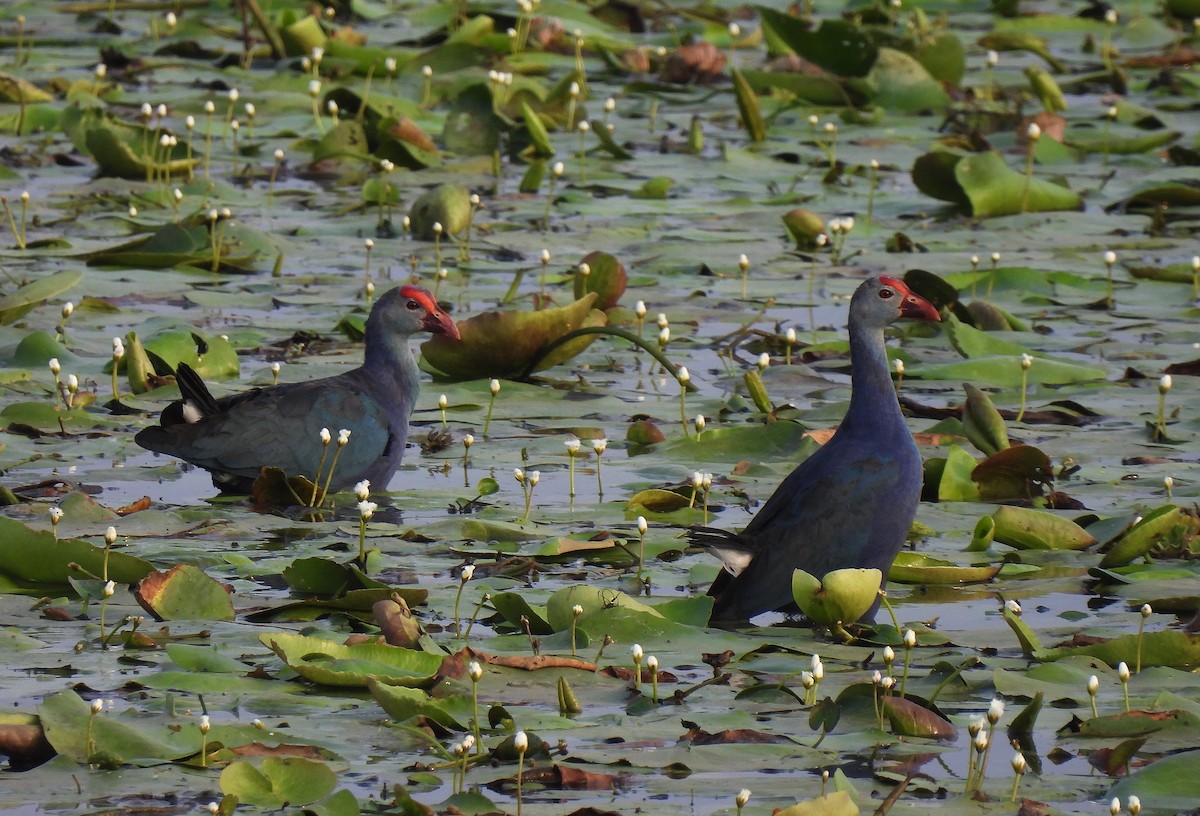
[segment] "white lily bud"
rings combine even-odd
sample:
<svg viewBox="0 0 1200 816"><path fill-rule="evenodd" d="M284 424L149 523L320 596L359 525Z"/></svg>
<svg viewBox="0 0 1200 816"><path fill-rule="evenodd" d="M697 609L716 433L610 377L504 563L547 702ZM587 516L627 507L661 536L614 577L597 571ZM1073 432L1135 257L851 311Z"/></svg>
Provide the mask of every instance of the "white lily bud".
<svg viewBox="0 0 1200 816"><path fill-rule="evenodd" d="M438 399L438 404L439 408L443 410L448 407L448 398L446 394L441 394Z"/></svg>
<svg viewBox="0 0 1200 816"><path fill-rule="evenodd" d="M706 425L706 420L703 414L699 414L696 416L695 423L696 429L698 433L702 432Z"/></svg>
<svg viewBox="0 0 1200 816"><path fill-rule="evenodd" d="M481 664L476 661L471 661L468 666L467 673L471 680L475 682L479 682L483 675L483 670Z"/></svg>
<svg viewBox="0 0 1200 816"><path fill-rule="evenodd" d="M895 683L895 678L888 676L884 676L880 682L881 688L885 691L890 691L894 687Z"/></svg>
<svg viewBox="0 0 1200 816"><path fill-rule="evenodd" d="M1023 754L1017 751L1012 758L1011 763L1014 773L1021 776L1025 772L1027 763Z"/></svg>
<svg viewBox="0 0 1200 816"><path fill-rule="evenodd" d="M677 372L677 378L681 384L686 385L690 380L690 373L686 366L681 366Z"/></svg>
<svg viewBox="0 0 1200 816"><path fill-rule="evenodd" d="M993 50L988 50L986 56L986 62L989 67L994 68L998 64L999 58L999 54Z"/></svg>
<svg viewBox="0 0 1200 816"><path fill-rule="evenodd" d="M894 651L891 646L885 646L883 653L883 660L888 664L894 662L896 656Z"/></svg>
<svg viewBox="0 0 1200 816"><path fill-rule="evenodd" d="M1131 672L1127 664L1123 661L1118 664L1117 670L1120 681L1124 683L1129 681L1131 676Z"/></svg>
<svg viewBox="0 0 1200 816"><path fill-rule="evenodd" d="M463 438L463 443L464 447L469 449L473 444L475 440L473 434L467 433Z"/></svg>
<svg viewBox="0 0 1200 816"><path fill-rule="evenodd" d="M639 644L636 643L631 646L630 652L633 660L636 664L640 664L644 655L643 647Z"/></svg>
<svg viewBox="0 0 1200 816"><path fill-rule="evenodd" d="M636 523L639 534L643 536L648 532L648 523L644 516L638 516Z"/></svg>
<svg viewBox="0 0 1200 816"><path fill-rule="evenodd" d="M362 500L358 502L357 507L362 521L369 521L378 507L377 503L366 500Z"/></svg>
<svg viewBox="0 0 1200 816"><path fill-rule="evenodd" d="M584 610L582 605L576 604L572 608L572 613L574 617L578 618L583 614Z"/></svg>
<svg viewBox="0 0 1200 816"><path fill-rule="evenodd" d="M670 338L670 331L669 327L664 327L660 329L659 336L659 341L660 345L665 345L669 342Z"/></svg>
<svg viewBox="0 0 1200 816"><path fill-rule="evenodd" d="M1110 267L1116 263L1117 259L1116 253L1110 250L1105 252L1103 258L1106 265Z"/></svg>
<svg viewBox="0 0 1200 816"><path fill-rule="evenodd" d="M116 542L117 534L114 526L109 526L104 533L104 539L106 544L110 546Z"/></svg>
<svg viewBox="0 0 1200 816"><path fill-rule="evenodd" d="M1005 600L1005 609L1015 615L1020 616L1022 612L1022 608L1019 603L1019 602L1013 599Z"/></svg>
<svg viewBox="0 0 1200 816"><path fill-rule="evenodd" d="M370 480L361 480L355 484L353 489L357 499L364 501L368 499L370 494Z"/></svg>
<svg viewBox="0 0 1200 816"><path fill-rule="evenodd" d="M1160 392L1164 394L1168 392L1172 389L1173 383L1172 376L1169 374L1165 374L1160 378L1160 382L1158 387Z"/></svg>
<svg viewBox="0 0 1200 816"><path fill-rule="evenodd" d="M1036 122L1030 123L1027 129L1027 136L1031 142L1035 142L1039 140L1042 134L1042 130L1038 124Z"/></svg>
<svg viewBox="0 0 1200 816"><path fill-rule="evenodd" d="M460 575L460 581L463 583L469 582L472 578L476 567L472 564L467 564L461 568Z"/></svg>
<svg viewBox="0 0 1200 816"><path fill-rule="evenodd" d="M199 729L202 734L207 734L211 728L211 724L209 715L201 715L199 723Z"/></svg>
<svg viewBox="0 0 1200 816"><path fill-rule="evenodd" d="M332 437L328 428L322 428L319 433L320 438L323 444L328 445L330 442Z"/></svg>
<svg viewBox="0 0 1200 816"><path fill-rule="evenodd" d="M513 473L515 480L519 483L523 484L525 481L525 474L523 470L519 468L514 468Z"/></svg>
<svg viewBox="0 0 1200 816"><path fill-rule="evenodd" d="M345 446L348 442L352 432L348 429L339 430L337 443L339 447Z"/></svg>
<svg viewBox="0 0 1200 816"><path fill-rule="evenodd" d="M735 802L738 808L743 807L748 803L751 796L751 789L741 789L735 797Z"/></svg>
<svg viewBox="0 0 1200 816"><path fill-rule="evenodd" d="M1119 798L1114 797L1110 802L1109 809L1111 816L1118 816L1121 811L1121 804Z"/></svg>
<svg viewBox="0 0 1200 816"><path fill-rule="evenodd" d="M72 315L75 308L73 302L66 301L61 308L61 314L64 320L68 319Z"/></svg>
<svg viewBox="0 0 1200 816"><path fill-rule="evenodd" d="M52 524L56 525L60 522L64 515L64 511L59 507L56 506L49 508L48 513Z"/></svg>
<svg viewBox="0 0 1200 816"><path fill-rule="evenodd" d="M1091 675L1087 682L1087 690L1090 696L1094 696L1098 693L1099 687L1099 678L1095 675Z"/></svg>
<svg viewBox="0 0 1200 816"><path fill-rule="evenodd" d="M518 753L523 755L528 749L528 738L525 731L519 731L514 735L513 744Z"/></svg>
<svg viewBox="0 0 1200 816"><path fill-rule="evenodd" d="M90 702L90 709L93 714L98 714L102 712L103 708L103 700L99 699L96 699Z"/></svg>
<svg viewBox="0 0 1200 816"><path fill-rule="evenodd" d="M605 452L608 442L609 441L605 438L593 440L592 444L593 450L598 456L603 454Z"/></svg>
<svg viewBox="0 0 1200 816"><path fill-rule="evenodd" d="M984 731L980 731L974 738L973 743L976 749L979 753L983 753L987 748L989 741L988 734Z"/></svg>
<svg viewBox="0 0 1200 816"><path fill-rule="evenodd" d="M647 307L644 301L638 300L635 305L635 314L639 319L643 319L647 313Z"/></svg>
<svg viewBox="0 0 1200 816"><path fill-rule="evenodd" d="M1142 605L1140 609L1140 613L1143 618L1147 618L1153 613L1153 609L1149 603L1147 603Z"/></svg>
<svg viewBox="0 0 1200 816"><path fill-rule="evenodd" d="M991 724L995 724L1002 718L1005 707L1004 702L998 698L994 698L991 702L987 714L987 718Z"/></svg>
<svg viewBox="0 0 1200 816"><path fill-rule="evenodd" d="M565 170L564 164L560 161L555 163L552 167L552 174L556 177L560 177L564 174Z"/></svg>
<svg viewBox="0 0 1200 816"><path fill-rule="evenodd" d="M1130 816L1139 816L1142 808L1139 796L1131 794L1127 800L1127 808Z"/></svg>
<svg viewBox="0 0 1200 816"><path fill-rule="evenodd" d="M491 394L494 395L498 394L501 388L501 385L498 379L492 378L489 383L489 389Z"/></svg>
<svg viewBox="0 0 1200 816"><path fill-rule="evenodd" d="M1024 370L1028 370L1032 365L1034 361L1033 357L1027 353L1023 353L1021 356L1021 368Z"/></svg>
<svg viewBox="0 0 1200 816"><path fill-rule="evenodd" d="M914 648L917 644L917 636L914 630L910 629L906 629L903 636L903 642L906 648Z"/></svg>
<svg viewBox="0 0 1200 816"><path fill-rule="evenodd" d="M528 473L527 478L530 485L532 487L536 486L540 480L540 471L534 470Z"/></svg>
<svg viewBox="0 0 1200 816"><path fill-rule="evenodd" d="M51 358L48 362L48 367L52 374L58 376L61 371L61 365L58 358Z"/></svg>
<svg viewBox="0 0 1200 816"><path fill-rule="evenodd" d="M115 583L113 580L109 580L103 587L103 593L105 598L112 597L115 592Z"/></svg>
<svg viewBox="0 0 1200 816"><path fill-rule="evenodd" d="M567 448L569 455L573 457L579 450L581 446L581 441L577 438L573 437L564 441L564 446Z"/></svg>

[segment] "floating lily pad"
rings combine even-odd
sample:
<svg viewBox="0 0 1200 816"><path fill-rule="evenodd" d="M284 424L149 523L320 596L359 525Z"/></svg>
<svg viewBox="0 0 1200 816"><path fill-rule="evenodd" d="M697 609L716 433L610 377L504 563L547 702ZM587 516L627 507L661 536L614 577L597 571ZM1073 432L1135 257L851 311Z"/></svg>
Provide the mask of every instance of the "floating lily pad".
<svg viewBox="0 0 1200 816"><path fill-rule="evenodd" d="M280 633L268 633L260 636L260 640L305 679L321 685L351 687L365 687L368 678L374 678L381 683L421 688L427 687L436 681L436 673L441 664L441 658L436 655L382 644L358 644L348 646L319 638Z"/></svg>
<svg viewBox="0 0 1200 816"><path fill-rule="evenodd" d="M566 306L533 312L517 311L494 311L481 313L458 323L461 340L457 341L436 335L421 346L424 361L440 376L451 379L504 378L522 374L536 361L535 371L552 367L580 353L595 339L595 335L583 336L562 345L547 355L544 350L565 334L585 326L603 326L608 321L603 312L593 308L597 298L594 292Z"/></svg>
<svg viewBox="0 0 1200 816"><path fill-rule="evenodd" d="M164 572L153 571L140 581L134 591L134 596L138 603L158 620L233 620L234 612L232 602L225 588L194 565L177 565Z"/></svg>

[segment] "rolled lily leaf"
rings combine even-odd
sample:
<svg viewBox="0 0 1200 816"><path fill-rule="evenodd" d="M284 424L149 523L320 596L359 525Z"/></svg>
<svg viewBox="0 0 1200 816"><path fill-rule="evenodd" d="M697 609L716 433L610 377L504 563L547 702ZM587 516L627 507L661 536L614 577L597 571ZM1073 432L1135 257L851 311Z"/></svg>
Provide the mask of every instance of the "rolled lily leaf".
<svg viewBox="0 0 1200 816"><path fill-rule="evenodd" d="M492 311L483 313L458 323L461 341L435 336L421 346L423 359L436 375L453 380L516 376L522 374L549 345L571 331L584 327L607 325L607 318L603 312L593 308L598 295L590 294L567 306L533 312L519 311ZM537 370L549 368L578 354L595 339L595 334L577 338L557 348L538 362Z"/></svg>
<svg viewBox="0 0 1200 816"><path fill-rule="evenodd" d="M1000 571L1001 564L987 564L979 566L962 566L924 554L904 551L899 554L888 571L888 580L899 583L926 585L953 585L988 582Z"/></svg>
<svg viewBox="0 0 1200 816"><path fill-rule="evenodd" d="M736 101L740 117L751 142L760 142L766 139L766 126L761 111L757 95L740 70L733 68L732 73Z"/></svg>
<svg viewBox="0 0 1200 816"><path fill-rule="evenodd" d="M992 516L995 523L994 539L1017 549L1058 549L1081 550L1098 542L1095 538L1075 522L1047 511L1011 506L1002 506Z"/></svg>
<svg viewBox="0 0 1200 816"><path fill-rule="evenodd" d="M963 388L966 394L966 399L963 417L963 426L968 439L984 454L990 456L1009 447L1009 441L1005 424L1002 418L987 394L970 383L964 383Z"/></svg>
<svg viewBox="0 0 1200 816"><path fill-rule="evenodd" d="M1109 550L1098 565L1105 569L1129 564L1137 558L1142 556L1183 522L1183 515L1181 509L1174 505L1167 505L1157 509L1144 517L1124 534Z"/></svg>
<svg viewBox="0 0 1200 816"><path fill-rule="evenodd" d="M829 625L841 622L848 623L856 621L869 611L874 604L881 586L882 574L879 569L844 569L831 571L820 580L805 571L797 569L793 572L792 585L793 598L805 616L815 623Z"/></svg>
<svg viewBox="0 0 1200 816"><path fill-rule="evenodd" d="M883 711L893 732L903 736L953 741L957 738L958 734L956 727L942 716L910 699L889 695L882 700Z"/></svg>

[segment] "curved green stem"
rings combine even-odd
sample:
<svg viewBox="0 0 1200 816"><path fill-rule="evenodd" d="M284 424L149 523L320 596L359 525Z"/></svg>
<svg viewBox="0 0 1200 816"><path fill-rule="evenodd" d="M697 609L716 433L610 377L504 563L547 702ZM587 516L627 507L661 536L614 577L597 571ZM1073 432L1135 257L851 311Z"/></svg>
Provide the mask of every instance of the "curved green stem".
<svg viewBox="0 0 1200 816"><path fill-rule="evenodd" d="M579 337L590 335L607 335L622 338L645 350L670 374L680 383L681 387L687 390L696 390L696 386L690 382L686 383L679 381L677 368L663 352L637 335L624 329L607 326L580 327L557 338L542 349L531 361L522 373L520 379L527 379L548 355L561 346Z"/></svg>

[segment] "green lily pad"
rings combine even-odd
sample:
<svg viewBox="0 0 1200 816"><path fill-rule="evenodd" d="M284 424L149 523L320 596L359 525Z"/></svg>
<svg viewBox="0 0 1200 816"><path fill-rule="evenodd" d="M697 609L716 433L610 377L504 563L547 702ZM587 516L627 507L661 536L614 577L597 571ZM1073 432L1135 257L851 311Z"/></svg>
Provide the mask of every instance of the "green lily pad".
<svg viewBox="0 0 1200 816"><path fill-rule="evenodd" d="M1113 545L1101 560L1099 566L1104 569L1126 565L1147 553L1151 548L1184 522L1184 518L1181 509L1175 505L1167 505L1156 509L1142 518L1138 523L1125 532Z"/></svg>
<svg viewBox="0 0 1200 816"><path fill-rule="evenodd" d="M76 269L57 272L38 279L0 296L0 325L12 323L27 314L36 306L74 287L82 280L83 274L81 270Z"/></svg>
<svg viewBox="0 0 1200 816"><path fill-rule="evenodd" d="M50 531L35 531L12 519L0 517L0 573L22 589L9 588L5 591L42 595L52 592L69 591L69 579L84 576L70 565L75 564L95 576L103 575L105 556L104 549L78 539L66 538L56 540ZM107 555L108 578L122 584L133 584L153 572L154 568L149 562L116 550Z"/></svg>
<svg viewBox="0 0 1200 816"><path fill-rule="evenodd" d="M1012 506L1003 506L991 515L995 523L994 539L1017 549L1055 549L1082 550L1098 542L1093 536L1073 521L1048 511Z"/></svg>
<svg viewBox="0 0 1200 816"><path fill-rule="evenodd" d="M882 572L877 569L847 569L833 570L820 579L798 568L793 572L792 585L793 598L805 616L816 623L828 625L855 622L865 614L874 604L881 586Z"/></svg>
<svg viewBox="0 0 1200 816"><path fill-rule="evenodd" d="M306 679L321 685L348 687L365 687L369 677L382 683L422 688L436 682L436 674L443 659L437 655L381 644L357 644L348 646L319 638L281 633L267 633L260 636L262 643L276 653L292 669Z"/></svg>
<svg viewBox="0 0 1200 816"><path fill-rule="evenodd" d="M220 786L222 793L237 797L239 803L273 809L289 806L302 806L311 804L329 795L337 785L337 776L327 764L299 757L268 756L263 759L261 770L249 762L240 760L230 763L220 774Z"/></svg>
<svg viewBox="0 0 1200 816"><path fill-rule="evenodd" d="M1029 178L1023 173L1009 167L1003 156L996 152L969 153L940 150L919 158L913 168L913 181L922 192L940 199L966 206L973 216L983 218L1029 212L1076 210L1082 208L1082 200L1078 194L1064 187L1037 177Z"/></svg>

